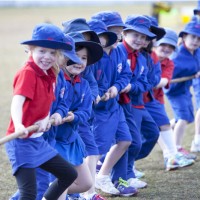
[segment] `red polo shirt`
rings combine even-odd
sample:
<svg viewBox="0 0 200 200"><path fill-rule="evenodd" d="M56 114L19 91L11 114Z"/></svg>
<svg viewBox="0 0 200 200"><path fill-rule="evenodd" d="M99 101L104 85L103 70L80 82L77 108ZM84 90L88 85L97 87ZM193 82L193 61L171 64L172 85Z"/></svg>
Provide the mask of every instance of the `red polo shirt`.
<svg viewBox="0 0 200 200"><path fill-rule="evenodd" d="M169 88L169 83L172 77L174 68L174 64L173 61L168 58L167 58L162 61L161 62L161 69L162 71L161 78L166 78L168 79L168 83L165 87L165 88ZM153 90L155 99L158 99L156 100L160 101L160 103L164 104L164 96L163 89L162 88L156 89Z"/></svg>
<svg viewBox="0 0 200 200"><path fill-rule="evenodd" d="M54 94L56 77L51 68L47 72L47 76L33 61L31 57L22 69L18 71L14 78L13 86L14 90L14 95L21 95L26 97L23 107L23 109L22 124L26 127L32 125L39 120L43 119L48 115L52 103L55 98ZM15 132L14 124L13 123L12 119L10 119L10 121L9 126L7 131L7 135L12 133ZM31 133L30 132L29 137L33 134Z"/></svg>

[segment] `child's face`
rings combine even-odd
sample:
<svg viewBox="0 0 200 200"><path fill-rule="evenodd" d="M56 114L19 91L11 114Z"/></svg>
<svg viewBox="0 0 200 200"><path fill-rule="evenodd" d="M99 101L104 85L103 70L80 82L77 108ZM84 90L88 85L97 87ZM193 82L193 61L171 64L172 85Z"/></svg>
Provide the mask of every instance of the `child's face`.
<svg viewBox="0 0 200 200"><path fill-rule="evenodd" d="M198 48L200 47L200 37L196 36L197 35L188 34L183 36L183 40L187 49L192 53Z"/></svg>
<svg viewBox="0 0 200 200"><path fill-rule="evenodd" d="M125 31L124 34L124 39L129 46L134 50L139 50L144 46L146 39L146 35L142 34L138 32L134 31L130 30L132 31Z"/></svg>
<svg viewBox="0 0 200 200"><path fill-rule="evenodd" d="M82 48L81 50L77 51L76 50L77 55L80 59L82 63L83 64L74 64L67 66L66 67L67 71L71 74L75 76L75 75L79 75L80 73L84 71L87 65L88 52L86 48Z"/></svg>
<svg viewBox="0 0 200 200"><path fill-rule="evenodd" d="M123 27L119 26L111 26L113 27L108 27L108 31L113 32L117 35L117 39L116 43L112 45L114 48L117 46L118 42L119 42L123 39L122 38Z"/></svg>
<svg viewBox="0 0 200 200"><path fill-rule="evenodd" d="M35 46L37 47L34 47L31 51L32 56L34 61L38 66L40 68L45 72L56 64L57 56L57 52L56 50L42 47Z"/></svg>
<svg viewBox="0 0 200 200"><path fill-rule="evenodd" d="M168 57L173 53L175 49L172 45L166 44L160 44L157 48L156 46L154 50L160 61L161 61L166 58L170 58Z"/></svg>
<svg viewBox="0 0 200 200"><path fill-rule="evenodd" d="M105 48L108 42L108 37L106 35L102 34L98 36L100 37L99 38L102 48Z"/></svg>

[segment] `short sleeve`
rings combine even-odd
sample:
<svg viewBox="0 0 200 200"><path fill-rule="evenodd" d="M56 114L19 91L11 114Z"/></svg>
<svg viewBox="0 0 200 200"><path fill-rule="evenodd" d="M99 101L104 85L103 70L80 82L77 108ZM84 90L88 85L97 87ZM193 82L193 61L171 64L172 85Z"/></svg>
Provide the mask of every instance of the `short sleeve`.
<svg viewBox="0 0 200 200"><path fill-rule="evenodd" d="M35 91L36 81L36 75L34 71L27 70L23 70L19 72L14 79L13 87L14 89L14 95L21 95L26 97L30 99L33 99Z"/></svg>

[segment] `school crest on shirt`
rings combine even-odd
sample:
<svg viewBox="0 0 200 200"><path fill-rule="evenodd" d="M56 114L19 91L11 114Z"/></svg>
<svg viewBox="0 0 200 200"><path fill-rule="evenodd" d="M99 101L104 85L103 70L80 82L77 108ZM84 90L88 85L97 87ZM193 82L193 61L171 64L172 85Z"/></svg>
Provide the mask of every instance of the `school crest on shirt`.
<svg viewBox="0 0 200 200"><path fill-rule="evenodd" d="M81 96L81 103L82 103L84 99L85 94L84 92Z"/></svg>
<svg viewBox="0 0 200 200"><path fill-rule="evenodd" d="M61 87L60 93L59 97L60 95L60 98L62 98L64 97L65 90L64 86L62 89Z"/></svg>
<svg viewBox="0 0 200 200"><path fill-rule="evenodd" d="M119 73L121 73L122 69L122 63L119 63L117 67L118 74Z"/></svg>
<svg viewBox="0 0 200 200"><path fill-rule="evenodd" d="M140 75L144 72L144 66L141 66Z"/></svg>
<svg viewBox="0 0 200 200"><path fill-rule="evenodd" d="M55 93L55 83L54 81L52 85L53 89L53 93Z"/></svg>

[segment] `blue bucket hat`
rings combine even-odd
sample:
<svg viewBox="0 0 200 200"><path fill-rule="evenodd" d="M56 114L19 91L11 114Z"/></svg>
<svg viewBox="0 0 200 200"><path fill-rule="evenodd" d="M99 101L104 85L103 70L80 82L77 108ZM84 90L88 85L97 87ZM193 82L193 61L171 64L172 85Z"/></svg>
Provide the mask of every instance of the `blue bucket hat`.
<svg viewBox="0 0 200 200"><path fill-rule="evenodd" d="M92 31L86 21L86 19L82 18L77 18L67 21L63 22L62 24L63 28L64 26L63 31L66 35L67 34L71 32L73 32L88 33L91 37L91 41L95 42L100 43L98 36L94 31Z"/></svg>
<svg viewBox="0 0 200 200"><path fill-rule="evenodd" d="M35 26L34 30L33 28L32 39L30 40L22 41L21 44L27 45L31 45L38 46L46 48L57 49L72 50L72 46L64 41L64 35L60 28L52 24L47 23L43 23Z"/></svg>
<svg viewBox="0 0 200 200"><path fill-rule="evenodd" d="M147 17L151 22L150 29L152 33L156 35L156 39L159 40L165 35L165 29L161 27L158 26L158 22L156 18L154 17L149 16L145 15L145 17Z"/></svg>
<svg viewBox="0 0 200 200"><path fill-rule="evenodd" d="M99 20L95 19L92 19L87 22L90 27L90 29L96 32L99 36L101 35L105 35L109 38L108 39L106 47L113 45L115 42L116 44L117 39L117 35L115 33L108 31L106 26L105 23Z"/></svg>
<svg viewBox="0 0 200 200"><path fill-rule="evenodd" d="M125 27L124 31L131 30L138 32L147 36L152 39L157 37L156 36L155 34L154 34L150 31L151 21L147 18L143 16L139 15L135 16L136 15L130 15L130 17L129 15L125 21L126 29Z"/></svg>
<svg viewBox="0 0 200 200"><path fill-rule="evenodd" d="M197 22L197 19L196 21L194 20L192 21L191 21L185 26L184 30L179 33L179 37L181 37L185 34L190 34L195 35L199 37L200 37L200 23Z"/></svg>
<svg viewBox="0 0 200 200"><path fill-rule="evenodd" d="M199 11L200 13L200 1L198 1L198 4L197 9L196 7L193 11L195 16Z"/></svg>
<svg viewBox="0 0 200 200"><path fill-rule="evenodd" d="M73 39L73 38L66 34L65 35L65 42L71 45L72 46L72 50L71 51L65 50L63 52L64 56L68 58L69 58L72 63L82 64L82 62L78 56L77 55L75 49L75 43Z"/></svg>
<svg viewBox="0 0 200 200"><path fill-rule="evenodd" d="M106 25L108 27L117 26L121 27L125 27L125 25L119 13L115 11L101 11L103 12L99 12L93 15L92 18L93 19L97 19L103 21Z"/></svg>
<svg viewBox="0 0 200 200"><path fill-rule="evenodd" d="M85 49L86 47L89 53L88 54L88 59L87 66L90 65L94 64L95 63L99 60L100 60L103 55L103 48L100 46L101 45L97 43L92 41L86 41L82 33L78 32L72 32L67 34L69 35L69 36L73 38L76 47L81 46L85 47Z"/></svg>
<svg viewBox="0 0 200 200"><path fill-rule="evenodd" d="M157 41L155 45L158 46L161 44L168 44L172 46L176 49L177 48L178 36L175 31L171 30L173 29L165 28L165 32L166 32L164 36L159 40Z"/></svg>

